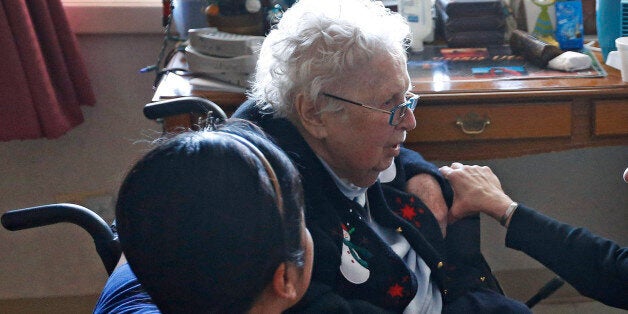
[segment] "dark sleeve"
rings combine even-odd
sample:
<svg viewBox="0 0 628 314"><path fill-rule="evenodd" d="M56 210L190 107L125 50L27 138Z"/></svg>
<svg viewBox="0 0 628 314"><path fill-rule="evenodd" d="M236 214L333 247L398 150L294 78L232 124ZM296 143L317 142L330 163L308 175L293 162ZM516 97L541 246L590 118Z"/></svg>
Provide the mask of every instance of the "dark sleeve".
<svg viewBox="0 0 628 314"><path fill-rule="evenodd" d="M135 275L127 263L118 267L109 277L93 311L94 314L125 313L160 313L157 307L152 301L150 297L141 286Z"/></svg>
<svg viewBox="0 0 628 314"><path fill-rule="evenodd" d="M595 235L584 228L576 228L546 216L520 204L518 208L514 213L507 231L506 246L523 252L540 262L573 286L583 295L592 298L610 306L628 309L628 247L622 247L610 240Z"/></svg>
<svg viewBox="0 0 628 314"><path fill-rule="evenodd" d="M451 207L453 199L453 191L450 185L438 171L438 167L434 164L425 160L418 152L406 148L402 148L400 154L396 159L397 165L397 176L391 184L401 190L405 190L405 182L414 176L425 173L432 175L438 182L441 188L443 195L448 207Z"/></svg>
<svg viewBox="0 0 628 314"><path fill-rule="evenodd" d="M403 169L408 178L418 174L424 173L428 173L438 177L442 177L439 172L437 167L434 164L427 161L417 152L406 148L402 148L399 157L402 162Z"/></svg>

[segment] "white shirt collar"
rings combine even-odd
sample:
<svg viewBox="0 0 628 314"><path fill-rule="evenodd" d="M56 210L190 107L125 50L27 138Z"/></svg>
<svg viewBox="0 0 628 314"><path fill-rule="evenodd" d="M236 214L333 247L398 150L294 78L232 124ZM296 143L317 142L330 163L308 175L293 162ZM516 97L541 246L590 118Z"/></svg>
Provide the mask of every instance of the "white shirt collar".
<svg viewBox="0 0 628 314"><path fill-rule="evenodd" d="M323 159L319 157L319 159L323 165L329 173L339 189L345 196L352 200L355 200L364 207L365 199L365 194L368 187L360 187L355 185L344 178L341 178L335 174L335 173L330 167ZM379 173L378 180L383 183L389 182L395 179L396 173L396 167L393 159L390 167Z"/></svg>

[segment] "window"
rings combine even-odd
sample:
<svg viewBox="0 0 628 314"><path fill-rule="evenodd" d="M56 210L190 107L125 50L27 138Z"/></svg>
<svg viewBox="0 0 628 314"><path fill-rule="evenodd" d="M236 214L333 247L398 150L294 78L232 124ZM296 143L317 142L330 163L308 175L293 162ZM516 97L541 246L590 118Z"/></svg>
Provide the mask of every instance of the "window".
<svg viewBox="0 0 628 314"><path fill-rule="evenodd" d="M76 34L113 33L129 34L148 33L162 33L162 4L161 0L61 0L64 6L70 25Z"/></svg>

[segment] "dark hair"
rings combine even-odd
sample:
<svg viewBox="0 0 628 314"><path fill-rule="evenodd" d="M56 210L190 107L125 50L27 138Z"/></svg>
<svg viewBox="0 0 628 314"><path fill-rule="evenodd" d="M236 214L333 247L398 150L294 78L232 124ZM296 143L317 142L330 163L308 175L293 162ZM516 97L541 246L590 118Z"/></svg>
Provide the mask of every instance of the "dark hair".
<svg viewBox="0 0 628 314"><path fill-rule="evenodd" d="M280 263L289 262L303 266L303 249L301 245L301 231L303 204L303 194L298 172L286 155L266 138L260 129L243 121L231 122L215 131L200 131L183 133L161 143L140 160L130 171L120 188L116 208L116 216L121 244L130 266L142 285L162 312L167 313L193 312L230 313L246 312L268 284Z"/></svg>

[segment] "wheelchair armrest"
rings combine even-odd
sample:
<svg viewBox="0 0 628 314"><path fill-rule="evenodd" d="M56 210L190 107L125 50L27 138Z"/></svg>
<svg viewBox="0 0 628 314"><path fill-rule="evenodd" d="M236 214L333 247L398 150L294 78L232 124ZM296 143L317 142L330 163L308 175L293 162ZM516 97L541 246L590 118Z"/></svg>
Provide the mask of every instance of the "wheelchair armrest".
<svg viewBox="0 0 628 314"><path fill-rule="evenodd" d="M143 112L146 118L153 120L181 114L192 113L211 115L219 120L226 120L227 116L223 110L215 103L205 98L192 96L182 97L159 101L147 104L144 107Z"/></svg>
<svg viewBox="0 0 628 314"><path fill-rule="evenodd" d="M87 208L74 204L60 203L13 210L4 213L0 219L3 226L10 231L22 230L64 222L72 223L77 225L85 230L92 236L98 253L108 273L111 274L115 268L121 255L121 248L117 237L106 222L99 216Z"/></svg>

